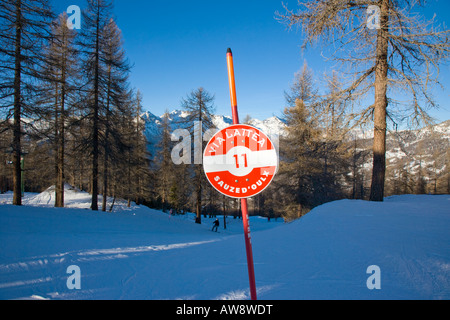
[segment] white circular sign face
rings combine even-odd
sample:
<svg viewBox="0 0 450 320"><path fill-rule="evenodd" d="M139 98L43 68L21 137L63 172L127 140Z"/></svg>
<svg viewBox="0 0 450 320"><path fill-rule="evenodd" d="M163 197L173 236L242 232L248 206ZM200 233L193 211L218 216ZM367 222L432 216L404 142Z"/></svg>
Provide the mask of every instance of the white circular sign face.
<svg viewBox="0 0 450 320"><path fill-rule="evenodd" d="M278 156L275 148L271 140L263 133L259 129L246 125L234 125L218 132L210 141L207 146L204 153L203 162L204 170L208 180L216 190L225 195L234 198L249 198L254 196L266 189L273 180L278 167Z"/></svg>

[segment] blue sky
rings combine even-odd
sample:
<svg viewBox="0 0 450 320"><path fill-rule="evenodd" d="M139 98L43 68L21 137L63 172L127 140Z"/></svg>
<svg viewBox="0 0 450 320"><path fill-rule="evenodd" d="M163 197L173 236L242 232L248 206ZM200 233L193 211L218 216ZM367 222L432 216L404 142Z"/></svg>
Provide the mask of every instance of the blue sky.
<svg viewBox="0 0 450 320"><path fill-rule="evenodd" d="M326 64L320 56L320 49L312 48L303 53L300 48L302 40L301 32L289 31L275 19L275 11L283 12L282 0L238 0L219 1L213 0L169 1L115 0L114 11L117 23L122 31L129 60L134 66L130 79L133 87L140 89L144 96L144 107L156 115L162 115L166 109L170 111L179 108L181 99L194 89L203 87L215 96L216 114L231 115L226 59L226 51L229 46L233 49L239 110L241 118L248 114L255 118L265 119L274 115L281 115L285 104L284 93L293 81L294 75L306 61L318 78L332 67ZM450 65L445 65L441 71L441 82L446 85L445 90L436 89L434 94L442 110L430 112L440 122L450 119L450 98L448 92L450 81ZM435 11L439 18L449 24L450 1L434 0L426 13L432 16ZM69 5L78 5L82 10L86 5L86 0L53 0L56 12L64 12ZM296 6L297 1L288 2L290 8Z"/></svg>

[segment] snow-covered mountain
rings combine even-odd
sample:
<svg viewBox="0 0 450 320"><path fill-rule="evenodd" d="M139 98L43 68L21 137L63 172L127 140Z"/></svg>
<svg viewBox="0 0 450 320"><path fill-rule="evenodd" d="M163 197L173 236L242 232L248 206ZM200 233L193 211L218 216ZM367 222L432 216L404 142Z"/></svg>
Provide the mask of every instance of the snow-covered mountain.
<svg viewBox="0 0 450 320"><path fill-rule="evenodd" d="M404 130L396 132L389 132L387 137L388 143L388 148L393 147L394 141L403 140L408 145L412 145L424 140L429 141L435 139L443 140L448 142L450 138L450 119L437 125L416 130ZM249 120L249 124L259 129L268 134L283 136L286 134L286 124L284 120L276 116L264 120L254 119ZM140 116L146 125L147 138L152 138L159 135L160 129L164 116L157 116L147 111ZM190 125L184 120L189 116L186 111L175 110L168 114L169 123L173 131L180 128L185 128ZM364 130L360 128L355 128L346 136L352 140L373 140L373 129L369 128ZM213 115L213 122L217 129L221 130L233 124L232 117L220 115Z"/></svg>
<svg viewBox="0 0 450 320"><path fill-rule="evenodd" d="M284 135L286 125L283 120L275 116L265 120L252 119L249 124L259 129L270 136L275 135ZM160 131L164 115L159 117L148 111L141 115L142 120L145 122L145 134L149 142L157 140L160 135ZM176 110L171 112L167 115L171 129L174 130L190 126L192 124L185 122L189 114L185 111ZM214 115L212 120L217 129L221 130L233 124L232 118L228 116L218 115Z"/></svg>
<svg viewBox="0 0 450 320"><path fill-rule="evenodd" d="M417 148L426 149L426 153L429 154L437 150L444 151L449 148L450 134L450 119L430 128L428 127L416 130L406 130L395 132L389 132L387 138L387 154L388 158L403 158L413 154L417 153ZM269 135L275 135L284 136L286 133L286 123L280 118L275 116L265 120L253 119L248 123ZM160 136L160 131L163 116L157 116L148 111L140 116L145 123L146 131L146 136L150 142ZM357 128L351 131L346 137L350 140L357 140L366 148L370 151L373 138L373 129L364 130ZM175 110L168 114L169 123L172 130L181 128L185 128L190 125L185 120L188 115L186 111ZM228 116L218 115L213 115L213 122L217 129L221 130L233 124L232 118Z"/></svg>
<svg viewBox="0 0 450 320"><path fill-rule="evenodd" d="M448 166L448 151L450 148L450 119L437 125L416 130L406 130L395 132L389 132L387 136L387 159L388 171L392 172L396 170L398 175L402 171L406 170L409 174L414 175L418 174L420 170L424 170L424 174L428 171L428 180L431 179L430 171L436 176L444 176L449 169ZM348 134L347 138L352 144L356 141L358 151L366 151L367 154L359 165L369 172L372 168L372 159L371 154L373 139L373 129L364 130L357 128ZM253 119L249 121L249 124L261 130L270 136L278 136L283 137L286 133L286 123L281 119L275 116L265 120ZM159 117L147 111L141 117L145 123L145 133L147 138L150 143L150 148L154 148L161 135L161 127L163 120L163 116ZM175 110L168 114L169 123L172 131L182 128L186 128L190 125L186 120L188 113L184 111ZM232 125L232 118L227 116L219 115L213 115L213 122L217 129L221 130Z"/></svg>
<svg viewBox="0 0 450 320"><path fill-rule="evenodd" d="M412 173L416 173L419 167L426 168L432 166L440 167L438 170L443 170L445 166L447 154L450 148L450 119L437 125L416 130L406 130L388 133L387 138L387 154L388 166L393 166L406 169ZM366 135L366 138L360 139L362 145L366 148L370 148L373 140L373 135Z"/></svg>

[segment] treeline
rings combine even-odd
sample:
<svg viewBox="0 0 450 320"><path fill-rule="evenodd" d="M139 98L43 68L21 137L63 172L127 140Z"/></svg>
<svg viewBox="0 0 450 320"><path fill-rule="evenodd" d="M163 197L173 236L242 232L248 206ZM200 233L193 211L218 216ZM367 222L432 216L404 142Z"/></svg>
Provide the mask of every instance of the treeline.
<svg viewBox="0 0 450 320"><path fill-rule="evenodd" d="M203 134L213 128L214 96L203 88L195 89L183 99L180 106L186 113L183 126L189 130L188 136L179 135L171 126L170 113L164 116L157 139L148 142L145 137L145 124L141 117L143 96L129 82L131 67L123 47L121 33L112 16L112 0L88 0L82 18L83 24L79 31L67 27L67 14L55 16L47 0L7 0L0 5L0 192L14 190L13 204L21 205L21 191L40 192L55 185L55 206L64 207L64 183L92 193L92 210L109 210L117 197L176 214L197 212L196 222L201 223L202 216L223 214L238 217L240 213L240 201L228 198L215 191L206 180L197 148L206 144ZM296 219L318 205L338 199L369 199L372 173L364 167L372 158L371 145L350 135L354 126L372 122L373 110L368 108L354 122L354 98L342 95L344 85L336 72L319 80L314 78L312 70L305 64L286 93L286 107L284 111L287 133L279 139L280 167L275 180L266 191L249 200L249 213L274 218ZM398 166L387 172L386 195L405 193L448 193L450 188L449 173L437 167L433 169L432 186L427 187L425 169L412 173ZM188 146L180 144L180 140L189 141ZM103 202L99 205L98 195L102 195Z"/></svg>
<svg viewBox="0 0 450 320"><path fill-rule="evenodd" d="M315 78L312 70L305 64L296 76L290 89L285 93L286 107L284 111L284 120L286 124L286 134L279 137L280 165L279 171L273 183L267 190L248 201L250 214L265 216L269 218L283 217L288 220L297 219L315 207L328 202L341 199L370 199L371 175L372 148L373 139L361 139L354 129L363 126L369 127L371 123L370 115L363 121L355 122L352 112L356 101L344 100L338 93L341 89L341 81L337 73L319 79ZM203 146L202 151L210 137L204 134L213 127L214 97L203 88L192 91L182 102L180 108L185 111L185 117L175 126L189 129L187 136L171 127L173 120L168 112L162 117L160 138L156 146L157 152L153 159L156 201L153 206L175 213L182 213L189 211L197 213L197 222L201 222L202 215L231 215L237 218L240 214L240 202L226 197L214 190L206 180L196 147ZM386 195L414 193L418 194L429 193L437 194L450 192L448 157L445 147L434 146L435 159L427 170L423 157L413 152L408 155L412 158L387 166ZM415 159L419 162L419 168L411 169L407 164ZM244 122L251 124L251 116L246 116ZM325 88L322 92L317 88Z"/></svg>
<svg viewBox="0 0 450 320"><path fill-rule="evenodd" d="M287 135L280 140L280 149L281 163L280 170L265 202L271 206L275 216L282 216L288 219L295 219L301 217L315 207L328 202L341 199L357 199L370 200L373 150L372 152L373 139L363 139L356 134L358 128L369 128L373 120L371 112L355 121L354 108L359 103L357 99L344 99L340 93L343 89L342 81L337 73L333 72L331 76L326 75L319 79L315 78L313 72L305 63L301 71L297 73L293 85L285 95L287 106L284 111L284 117L287 124ZM419 140L417 150L406 152L410 158L402 159L388 159L384 196L404 194L441 194L450 193L449 155L447 147L436 145L434 141L429 141L427 150ZM428 162L423 159L426 150L433 151L433 158ZM405 139L394 131L395 140L401 145ZM417 167L411 168L410 162L418 162ZM321 92L318 87L325 88ZM389 160L396 161L391 164Z"/></svg>
<svg viewBox="0 0 450 320"><path fill-rule="evenodd" d="M21 192L23 187L28 191L40 191L55 184L56 207L64 206L64 182L69 183L92 194L92 210L98 210L98 195L103 194L102 210L106 210L106 196L121 197L131 200L142 201L151 186L151 176L147 146L140 117L142 96L131 87L128 78L131 67L124 52L121 33L112 16L112 2L104 0L89 0L82 16L82 26L80 32L68 27L68 16L64 13L56 17L47 0L7 0L0 3L0 110L2 117L0 125L0 154L2 158L2 191L11 188L14 192L13 205L21 205Z"/></svg>

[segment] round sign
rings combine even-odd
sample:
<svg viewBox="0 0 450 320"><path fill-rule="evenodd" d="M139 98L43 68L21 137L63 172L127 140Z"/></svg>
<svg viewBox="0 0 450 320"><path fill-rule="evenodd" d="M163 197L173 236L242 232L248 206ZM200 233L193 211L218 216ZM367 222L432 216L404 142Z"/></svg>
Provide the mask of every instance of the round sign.
<svg viewBox="0 0 450 320"><path fill-rule="evenodd" d="M261 131L251 126L245 125L234 125L220 131L211 139L206 148L204 153L203 162L204 171L209 181L216 190L229 197L236 198L249 198L258 194L268 187L275 175L278 167L278 156L275 148L271 140Z"/></svg>

